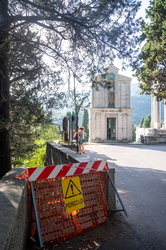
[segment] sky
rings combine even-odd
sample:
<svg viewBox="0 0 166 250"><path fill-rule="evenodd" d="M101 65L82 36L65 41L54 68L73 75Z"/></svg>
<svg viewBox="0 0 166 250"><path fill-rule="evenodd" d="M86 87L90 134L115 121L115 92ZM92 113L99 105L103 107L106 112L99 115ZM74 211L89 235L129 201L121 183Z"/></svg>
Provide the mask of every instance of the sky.
<svg viewBox="0 0 166 250"><path fill-rule="evenodd" d="M116 59L114 62L114 67L115 65L118 69L119 67L119 71L118 73L132 78L132 82L130 83L134 82L134 83L138 81L137 78L132 76L134 72L130 69L132 68L125 69L127 70L122 70L122 65L120 60ZM149 5L150 0L142 0L142 4L140 10L138 12L136 17L138 18L140 17L145 18L145 8L146 10Z"/></svg>

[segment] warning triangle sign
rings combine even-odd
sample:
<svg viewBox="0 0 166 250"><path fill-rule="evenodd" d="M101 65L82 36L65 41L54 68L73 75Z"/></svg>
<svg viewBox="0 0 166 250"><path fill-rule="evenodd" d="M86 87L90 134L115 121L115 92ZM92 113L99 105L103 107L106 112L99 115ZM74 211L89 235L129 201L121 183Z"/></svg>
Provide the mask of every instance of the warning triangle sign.
<svg viewBox="0 0 166 250"><path fill-rule="evenodd" d="M64 198L67 199L81 194L81 191L80 190L74 182L70 179L69 184L68 182L68 186L66 190L66 193Z"/></svg>

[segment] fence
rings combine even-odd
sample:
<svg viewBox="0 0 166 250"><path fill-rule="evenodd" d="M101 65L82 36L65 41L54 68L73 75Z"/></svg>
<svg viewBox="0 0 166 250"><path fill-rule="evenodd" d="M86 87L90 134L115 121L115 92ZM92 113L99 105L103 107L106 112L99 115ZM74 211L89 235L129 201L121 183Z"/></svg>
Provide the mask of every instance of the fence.
<svg viewBox="0 0 166 250"><path fill-rule="evenodd" d="M40 245L42 248L43 244L56 243L64 240L106 221L108 214L108 207L105 194L108 176L106 171L100 171L107 169L107 163L104 161L97 161L95 162L79 163L39 168L29 169L29 178L31 186L31 191L33 203L31 217L31 236L36 240L39 238ZM56 178L49 178L54 177Z"/></svg>

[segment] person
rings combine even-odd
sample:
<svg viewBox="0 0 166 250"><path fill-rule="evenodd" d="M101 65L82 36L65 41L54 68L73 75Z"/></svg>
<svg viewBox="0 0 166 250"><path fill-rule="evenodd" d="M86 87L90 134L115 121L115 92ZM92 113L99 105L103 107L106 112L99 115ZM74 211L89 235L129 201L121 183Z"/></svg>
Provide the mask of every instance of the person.
<svg viewBox="0 0 166 250"><path fill-rule="evenodd" d="M84 127L80 127L78 130L78 140L79 150L79 154L85 154L84 149L84 143L86 134L84 130Z"/></svg>

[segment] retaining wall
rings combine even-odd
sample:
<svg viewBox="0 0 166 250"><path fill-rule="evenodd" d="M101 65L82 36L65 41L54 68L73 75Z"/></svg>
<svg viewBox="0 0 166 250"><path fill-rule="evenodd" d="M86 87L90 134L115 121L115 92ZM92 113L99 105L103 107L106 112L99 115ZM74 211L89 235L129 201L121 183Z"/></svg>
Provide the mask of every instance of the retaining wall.
<svg viewBox="0 0 166 250"><path fill-rule="evenodd" d="M0 250L23 250L25 246L27 238L28 223L27 218L28 218L27 213L27 182L23 180L17 179L14 176L21 173L26 168L18 168L12 170L5 175L0 181Z"/></svg>

